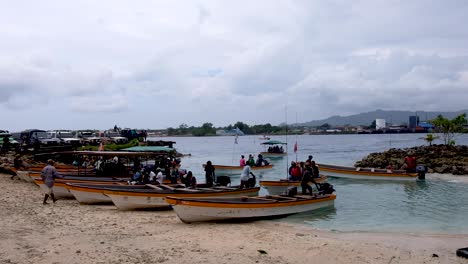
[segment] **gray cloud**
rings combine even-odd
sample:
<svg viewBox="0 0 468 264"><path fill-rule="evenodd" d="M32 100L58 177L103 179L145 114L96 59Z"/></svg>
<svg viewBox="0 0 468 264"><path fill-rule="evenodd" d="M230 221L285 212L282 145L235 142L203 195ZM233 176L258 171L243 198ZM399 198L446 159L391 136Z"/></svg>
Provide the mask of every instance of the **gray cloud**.
<svg viewBox="0 0 468 264"><path fill-rule="evenodd" d="M163 127L210 122L221 125L242 121L253 123L282 123L285 118L284 111L297 112L300 120L305 121L378 109L431 110L451 111L466 108L468 80L468 32L465 28L468 5L465 1L355 1L351 2L321 1L261 1L229 2L209 1L184 3L143 1L135 3L122 0L93 2L86 1L64 2L43 1L25 6L20 3L11 3L0 11L0 108L8 117L5 126L27 128L27 124L17 126L15 120L26 116L33 122L37 114L45 115L50 111L74 118L83 127L101 127L103 119L138 127ZM58 126L46 120L43 126ZM61 11L50 14L52 9ZM64 120L63 126L71 125Z"/></svg>

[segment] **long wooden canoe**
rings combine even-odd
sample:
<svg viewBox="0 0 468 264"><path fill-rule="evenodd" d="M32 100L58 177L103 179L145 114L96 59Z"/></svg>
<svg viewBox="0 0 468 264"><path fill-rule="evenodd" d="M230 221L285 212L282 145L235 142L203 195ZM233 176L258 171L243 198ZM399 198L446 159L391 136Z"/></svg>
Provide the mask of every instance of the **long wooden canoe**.
<svg viewBox="0 0 468 264"><path fill-rule="evenodd" d="M277 216L293 214L313 210L324 207L333 205L336 198L335 194L320 196L311 196L299 195L291 197L279 196L246 197L230 198L185 198L169 196L165 199L171 205L182 222L187 223L207 221L215 221L231 219L248 219L265 218Z"/></svg>
<svg viewBox="0 0 468 264"><path fill-rule="evenodd" d="M323 164L319 164L319 169L321 174L331 177L349 178L358 179L365 179L388 180L414 180L418 178L418 173L408 173L403 170L391 170L371 168L359 168L340 166Z"/></svg>
<svg viewBox="0 0 468 264"><path fill-rule="evenodd" d="M175 188L165 185L159 185L155 186L150 186L150 188L142 190L137 190L125 189L121 187L117 188L104 188L103 192L106 196L110 197L119 210L125 210L170 207L166 200L166 196L185 197L218 197L225 196L229 197L244 196L254 196L259 194L260 187L258 187L243 189L227 187L199 188L195 189L179 188Z"/></svg>

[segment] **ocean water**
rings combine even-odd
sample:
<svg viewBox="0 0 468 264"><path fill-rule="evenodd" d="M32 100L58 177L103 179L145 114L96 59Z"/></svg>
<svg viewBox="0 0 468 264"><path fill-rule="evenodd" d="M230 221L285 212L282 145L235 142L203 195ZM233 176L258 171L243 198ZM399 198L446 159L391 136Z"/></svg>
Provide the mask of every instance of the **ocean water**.
<svg viewBox="0 0 468 264"><path fill-rule="evenodd" d="M283 221L294 223L308 224L315 228L327 230L368 232L373 231L427 233L468 234L468 176L433 175L429 174L424 181L402 182L329 178L329 182L334 185L337 195L335 206L316 211L293 215L274 221ZM311 154L318 163L351 166L357 161L371 153L384 151L390 148L404 148L427 144L422 138L425 134L359 135L311 135L289 136L272 136L271 139L288 142L288 156L270 160L274 166L272 170L256 175L265 180L286 178L288 165L293 160L303 161ZM243 136L238 138L238 144L234 144L234 137L195 137L157 138L164 140L172 140L177 142L175 146L179 152L191 155L182 158L182 167L192 171L199 182L204 182L204 173L202 164L209 160L214 164L229 165L237 165L241 154L247 157L249 153L255 156L264 149L260 144L259 136ZM457 145L468 145L468 134L456 137ZM240 176L231 176L233 183L240 181ZM294 154L293 147L296 141L298 145L298 151ZM267 194L267 191L262 189L260 194Z"/></svg>

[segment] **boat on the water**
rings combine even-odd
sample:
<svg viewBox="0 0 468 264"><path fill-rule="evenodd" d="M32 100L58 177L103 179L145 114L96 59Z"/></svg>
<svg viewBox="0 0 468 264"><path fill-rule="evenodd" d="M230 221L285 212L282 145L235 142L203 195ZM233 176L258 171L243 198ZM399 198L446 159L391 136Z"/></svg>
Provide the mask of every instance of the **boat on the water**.
<svg viewBox="0 0 468 264"><path fill-rule="evenodd" d="M420 178L424 178L424 173L409 173L403 170L392 170L372 168L349 167L332 165L322 164L318 164L321 174L331 177L362 179L388 180L414 180Z"/></svg>
<svg viewBox="0 0 468 264"><path fill-rule="evenodd" d="M264 157L273 158L278 157L282 157L287 155L287 151L283 148L283 145L287 145L287 143L276 140L271 140L263 142L262 141L261 145L265 146L265 151L259 153Z"/></svg>
<svg viewBox="0 0 468 264"><path fill-rule="evenodd" d="M291 187L297 187L301 186L301 181L293 181L285 179L280 179L282 180L263 180L259 181L259 185L267 190L270 195L277 195L281 194L285 192ZM319 178L315 178L316 183L321 183L326 182L327 178L326 176L322 175L321 174Z"/></svg>
<svg viewBox="0 0 468 264"><path fill-rule="evenodd" d="M170 205L165 201L168 195L182 198L193 197L201 198L202 197L224 197L251 196L257 196L261 187L257 187L242 189L232 187L218 186L207 188L199 188L191 189L180 186L181 187L174 187L166 185L152 185L148 184L142 189L134 189L123 186L101 187L104 194L109 197L119 210L125 210L158 208L166 208ZM98 185L95 189L100 188Z"/></svg>
<svg viewBox="0 0 468 264"><path fill-rule="evenodd" d="M213 164L215 171L216 175L239 175L242 173L243 167L244 166L239 166L221 165L217 165ZM261 171L269 170L273 168L273 164L268 164L270 165L256 166L251 166L251 171L256 172L263 172Z"/></svg>
<svg viewBox="0 0 468 264"><path fill-rule="evenodd" d="M209 221L218 221L232 219L248 220L252 219L273 217L287 215L309 211L333 205L336 198L336 194L328 194L315 196L306 195L284 196L271 196L224 198L186 198L169 196L165 199L171 205L182 222L187 223Z"/></svg>

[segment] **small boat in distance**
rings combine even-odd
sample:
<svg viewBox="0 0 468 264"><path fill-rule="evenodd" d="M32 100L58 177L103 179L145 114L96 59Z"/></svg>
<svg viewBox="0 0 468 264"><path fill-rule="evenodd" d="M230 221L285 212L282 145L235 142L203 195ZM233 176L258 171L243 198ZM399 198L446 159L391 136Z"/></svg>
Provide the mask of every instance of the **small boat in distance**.
<svg viewBox="0 0 468 264"><path fill-rule="evenodd" d="M265 135L262 135L264 136L257 138L260 140L270 140L270 137L269 137Z"/></svg>
<svg viewBox="0 0 468 264"><path fill-rule="evenodd" d="M313 210L329 206L333 206L336 198L336 194L328 194L316 196L303 195L285 196L267 196L247 197L225 198L187 198L167 196L166 201L171 205L182 222L187 223L209 221L218 221L232 219L249 220L261 218L266 218L294 214Z"/></svg>
<svg viewBox="0 0 468 264"><path fill-rule="evenodd" d="M287 151L283 149L283 145L287 145L287 143L276 140L268 140L270 141L263 142L260 144L265 146L265 151L259 153L264 157L273 158L278 157L282 157L287 155Z"/></svg>
<svg viewBox="0 0 468 264"><path fill-rule="evenodd" d="M416 173L409 173L403 170L392 170L372 168L349 167L332 165L322 164L318 164L321 174L331 177L362 179L387 180L414 180L419 178L424 179L424 172Z"/></svg>

